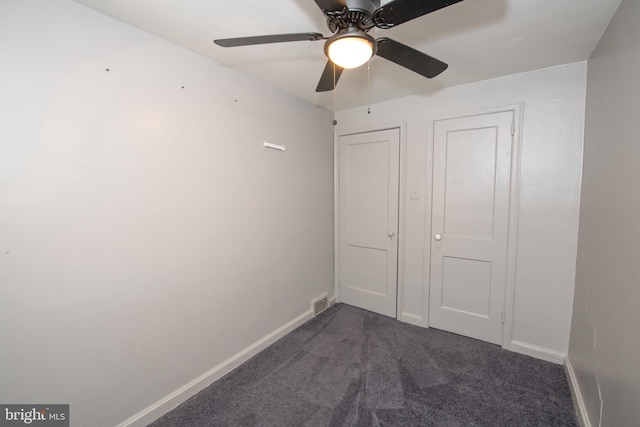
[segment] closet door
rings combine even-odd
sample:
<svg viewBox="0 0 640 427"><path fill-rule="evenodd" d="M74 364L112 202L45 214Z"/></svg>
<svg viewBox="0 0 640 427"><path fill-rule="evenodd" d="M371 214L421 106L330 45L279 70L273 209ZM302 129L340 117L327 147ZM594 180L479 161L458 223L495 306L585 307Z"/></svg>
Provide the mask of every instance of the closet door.
<svg viewBox="0 0 640 427"><path fill-rule="evenodd" d="M400 133L398 128L344 136L339 138L339 201L340 205L339 230L339 293L342 302L396 318L398 255L399 166Z"/></svg>
<svg viewBox="0 0 640 427"><path fill-rule="evenodd" d="M506 282L512 140L513 111L502 112L434 121L434 154L431 251L429 326L502 345L503 314Z"/></svg>

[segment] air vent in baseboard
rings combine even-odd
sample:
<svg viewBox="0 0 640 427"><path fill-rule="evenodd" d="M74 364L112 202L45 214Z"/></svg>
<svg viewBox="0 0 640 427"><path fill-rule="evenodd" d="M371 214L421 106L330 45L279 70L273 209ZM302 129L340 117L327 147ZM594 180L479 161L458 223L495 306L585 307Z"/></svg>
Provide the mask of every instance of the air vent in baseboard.
<svg viewBox="0 0 640 427"><path fill-rule="evenodd" d="M328 308L328 297L329 296L325 295L321 297L312 301L314 316L318 315L324 311Z"/></svg>

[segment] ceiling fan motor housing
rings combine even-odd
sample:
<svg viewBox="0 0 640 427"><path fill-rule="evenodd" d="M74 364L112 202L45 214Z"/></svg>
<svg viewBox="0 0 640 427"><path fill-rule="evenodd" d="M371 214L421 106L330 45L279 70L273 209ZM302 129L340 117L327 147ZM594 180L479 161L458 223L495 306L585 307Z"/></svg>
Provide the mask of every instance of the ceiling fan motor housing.
<svg viewBox="0 0 640 427"><path fill-rule="evenodd" d="M325 11L327 18L327 23L330 30L334 33L339 30L343 30L350 26L355 26L363 31L368 31L374 26L373 17L374 12L380 7L380 0L344 0L346 7L338 11Z"/></svg>
<svg viewBox="0 0 640 427"><path fill-rule="evenodd" d="M368 12L369 15L373 15L374 11L380 7L380 0L345 0L345 4L350 11L357 11Z"/></svg>

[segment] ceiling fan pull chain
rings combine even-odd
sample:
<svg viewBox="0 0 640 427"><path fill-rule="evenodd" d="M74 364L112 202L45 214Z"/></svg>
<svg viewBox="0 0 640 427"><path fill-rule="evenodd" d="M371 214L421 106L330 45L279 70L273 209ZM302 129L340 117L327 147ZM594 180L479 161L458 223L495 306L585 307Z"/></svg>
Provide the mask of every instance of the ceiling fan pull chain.
<svg viewBox="0 0 640 427"><path fill-rule="evenodd" d="M371 113L371 92L370 65L370 59L367 63L368 81L368 111L367 109L369 116Z"/></svg>
<svg viewBox="0 0 640 427"><path fill-rule="evenodd" d="M333 119L332 124L335 126L337 124L336 115L336 65L332 61L333 69Z"/></svg>

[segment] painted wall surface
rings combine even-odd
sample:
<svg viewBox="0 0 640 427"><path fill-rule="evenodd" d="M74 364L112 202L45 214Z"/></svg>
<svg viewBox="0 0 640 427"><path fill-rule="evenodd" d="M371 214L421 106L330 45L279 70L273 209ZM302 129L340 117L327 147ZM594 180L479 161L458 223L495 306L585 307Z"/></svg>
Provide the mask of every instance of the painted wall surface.
<svg viewBox="0 0 640 427"><path fill-rule="evenodd" d="M401 320L424 326L428 324L429 239L425 242L430 226L431 159L432 147L427 146L427 118L519 103L523 103L522 144L520 174L519 220L517 232L517 259L513 306L513 313L507 313L507 319L512 319L511 342L504 342L505 347L560 362L567 351L572 307L576 254L586 76L586 62L582 62L495 79L373 105L369 116L365 108L339 112L336 133L341 134L401 125L403 130L403 188L402 204L404 223L401 246L404 260L401 266ZM411 200L410 193L412 189L418 190L420 200Z"/></svg>
<svg viewBox="0 0 640 427"><path fill-rule="evenodd" d="M640 115L640 87L638 76L640 65L640 1L624 0L588 62L588 72L584 161L574 308L568 359L575 373L578 388L586 408L586 415L592 426L637 426L640 419L640 342L638 331L640 316L638 305L640 298L640 135L638 131L638 119Z"/></svg>
<svg viewBox="0 0 640 427"><path fill-rule="evenodd" d="M333 138L329 112L131 27L66 0L3 0L0 4L0 326L0 403L70 403L74 426L115 426L310 309L310 300L333 289ZM286 153L262 147L264 140L287 146Z"/></svg>

